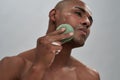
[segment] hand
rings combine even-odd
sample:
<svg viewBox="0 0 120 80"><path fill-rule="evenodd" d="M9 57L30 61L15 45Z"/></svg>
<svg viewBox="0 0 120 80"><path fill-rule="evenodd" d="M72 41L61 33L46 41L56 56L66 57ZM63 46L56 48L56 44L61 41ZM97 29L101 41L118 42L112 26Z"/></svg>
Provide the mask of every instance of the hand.
<svg viewBox="0 0 120 80"><path fill-rule="evenodd" d="M55 56L57 52L62 50L62 45L61 40L67 38L71 37L73 34L73 33L62 34L65 30L65 28L61 28L60 30L57 30L53 32L48 34L45 36L41 37L37 40L36 55L36 62L38 63L42 63L44 66L49 67L52 63L54 60Z"/></svg>

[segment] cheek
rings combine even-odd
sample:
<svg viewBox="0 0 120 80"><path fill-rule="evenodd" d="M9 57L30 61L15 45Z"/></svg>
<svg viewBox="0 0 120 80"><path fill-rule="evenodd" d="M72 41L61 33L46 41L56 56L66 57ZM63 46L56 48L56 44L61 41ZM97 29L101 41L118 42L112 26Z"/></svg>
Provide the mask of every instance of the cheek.
<svg viewBox="0 0 120 80"><path fill-rule="evenodd" d="M65 18L64 21L65 22L71 25L71 26L75 26L76 25L80 23L77 21L79 21L78 17L75 16L69 13L63 18Z"/></svg>
<svg viewBox="0 0 120 80"><path fill-rule="evenodd" d="M80 24L79 22L79 18L71 13L65 13L67 14L62 14L61 17L60 16L57 22L58 25L63 24L69 24L74 27L75 27Z"/></svg>

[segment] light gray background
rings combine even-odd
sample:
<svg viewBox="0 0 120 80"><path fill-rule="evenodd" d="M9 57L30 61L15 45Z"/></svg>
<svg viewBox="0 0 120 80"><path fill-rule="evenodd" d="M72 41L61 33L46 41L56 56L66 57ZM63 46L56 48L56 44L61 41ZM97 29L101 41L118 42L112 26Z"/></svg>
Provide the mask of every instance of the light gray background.
<svg viewBox="0 0 120 80"><path fill-rule="evenodd" d="M81 48L78 48L74 50L72 55L76 57L78 59L92 68L94 68L100 73L101 79L102 80L119 80L120 78L120 61L119 63L120 59L119 60L120 54L120 45L119 40L120 42L120 37L118 32L120 29L120 12L119 5L120 1L118 0L84 0L89 6L93 12L93 16L94 22L91 29L91 34L88 39L85 46ZM57 0L0 0L0 59L1 59L6 56L11 56L15 55L19 53L35 47L36 43L36 39L41 36L44 35L47 29L48 17L48 13L53 6L59 1Z"/></svg>

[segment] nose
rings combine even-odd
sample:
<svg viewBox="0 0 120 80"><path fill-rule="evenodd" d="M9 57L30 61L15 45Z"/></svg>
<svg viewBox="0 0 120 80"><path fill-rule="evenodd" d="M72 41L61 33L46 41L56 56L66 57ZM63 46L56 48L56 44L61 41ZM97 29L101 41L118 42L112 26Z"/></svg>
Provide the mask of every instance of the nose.
<svg viewBox="0 0 120 80"><path fill-rule="evenodd" d="M87 16L84 16L81 20L81 22L80 22L82 26L87 27L85 28L89 28L91 23L90 22L90 21Z"/></svg>

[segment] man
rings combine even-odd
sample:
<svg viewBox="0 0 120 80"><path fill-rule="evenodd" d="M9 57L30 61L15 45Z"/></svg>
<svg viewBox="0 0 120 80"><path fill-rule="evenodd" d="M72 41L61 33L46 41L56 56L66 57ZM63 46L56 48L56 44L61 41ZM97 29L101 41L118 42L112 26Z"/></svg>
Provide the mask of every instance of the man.
<svg viewBox="0 0 120 80"><path fill-rule="evenodd" d="M99 75L97 72L89 68L85 65L79 61L78 61L72 57L71 56L71 50L74 48L83 46L90 32L90 27L92 23L92 19L90 10L88 8L85 3L80 0L62 0L64 1L60 1L55 7L55 8L50 11L49 16L49 23L48 30L45 36L40 37L37 41L37 45L36 48L33 49L22 53L16 56L12 57L7 57L1 60L0 63L0 80L100 80ZM73 27L74 31L74 33L72 32L65 34L62 33L65 31L65 28L61 28L60 30L56 30L56 28L61 24L69 24ZM69 38L72 37L74 38L70 41L63 44L61 41L61 40L67 38ZM59 55L55 53L59 51Z"/></svg>

